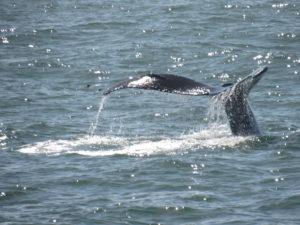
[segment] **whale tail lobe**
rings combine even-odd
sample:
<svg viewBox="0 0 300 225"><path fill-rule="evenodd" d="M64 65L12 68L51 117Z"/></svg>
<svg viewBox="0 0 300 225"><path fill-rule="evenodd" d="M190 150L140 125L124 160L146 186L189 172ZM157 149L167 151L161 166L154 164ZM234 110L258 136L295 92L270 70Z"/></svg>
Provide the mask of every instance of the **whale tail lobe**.
<svg viewBox="0 0 300 225"><path fill-rule="evenodd" d="M225 91L220 93L219 97L224 105L226 114L228 119L231 130L234 135L248 136L249 135L260 135L260 131L253 113L250 106L248 102L248 96L251 90L258 82L262 77L263 74L267 71L267 67L261 67L256 70L246 77L240 81L239 81Z"/></svg>
<svg viewBox="0 0 300 225"><path fill-rule="evenodd" d="M170 74L148 74L143 76L130 79L115 86L106 90L103 94L106 95L114 91L126 88L134 88L151 90L155 90L172 93L186 95L209 95L217 90L215 89L217 88L198 82L188 78L176 75Z"/></svg>

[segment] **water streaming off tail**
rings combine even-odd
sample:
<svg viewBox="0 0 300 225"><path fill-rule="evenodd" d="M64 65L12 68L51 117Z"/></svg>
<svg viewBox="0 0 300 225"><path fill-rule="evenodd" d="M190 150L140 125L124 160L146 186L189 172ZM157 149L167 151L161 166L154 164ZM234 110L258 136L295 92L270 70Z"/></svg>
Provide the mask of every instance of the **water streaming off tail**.
<svg viewBox="0 0 300 225"><path fill-rule="evenodd" d="M93 136L96 129L99 123L99 121L100 115L102 111L104 108L105 103L107 98L107 96L103 96L101 100L100 99L99 107L98 111L96 115L95 120L90 126L89 131L89 135L92 136Z"/></svg>
<svg viewBox="0 0 300 225"><path fill-rule="evenodd" d="M222 103L222 95L216 95L211 98L207 113L207 118L206 116L210 128L214 126L218 126L223 124L227 124L227 119L226 114L224 109L224 105Z"/></svg>

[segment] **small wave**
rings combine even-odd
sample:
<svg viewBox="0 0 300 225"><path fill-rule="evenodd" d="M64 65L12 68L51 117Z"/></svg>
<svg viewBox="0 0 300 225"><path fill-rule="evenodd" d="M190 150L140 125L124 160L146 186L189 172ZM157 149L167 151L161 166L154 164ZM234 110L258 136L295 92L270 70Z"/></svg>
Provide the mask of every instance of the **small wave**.
<svg viewBox="0 0 300 225"><path fill-rule="evenodd" d="M117 27L115 28L121 27L132 26L136 24L134 21L121 21L123 22L117 21L108 21L106 22L94 22L78 24L73 26L75 28L86 29L95 30L93 29L101 30L105 30L112 29L112 27Z"/></svg>
<svg viewBox="0 0 300 225"><path fill-rule="evenodd" d="M1 129L0 132L0 149L5 147L6 145L6 141L8 138L5 134L1 133Z"/></svg>
<svg viewBox="0 0 300 225"><path fill-rule="evenodd" d="M157 154L171 154L184 153L189 151L193 151L205 148L213 149L220 147L233 147L238 144L251 139L251 137L240 137L232 136L229 130L223 125L213 129L205 130L183 135L177 138L159 137L155 137L155 140L150 138L140 137L133 139L119 137L99 136L86 136L73 140L50 140L23 146L22 148L17 151L27 154L45 154L49 155L70 154L78 154L88 156L107 156L118 155L141 156L147 156Z"/></svg>
<svg viewBox="0 0 300 225"><path fill-rule="evenodd" d="M4 134L0 133L0 142L1 142L7 139L7 136Z"/></svg>

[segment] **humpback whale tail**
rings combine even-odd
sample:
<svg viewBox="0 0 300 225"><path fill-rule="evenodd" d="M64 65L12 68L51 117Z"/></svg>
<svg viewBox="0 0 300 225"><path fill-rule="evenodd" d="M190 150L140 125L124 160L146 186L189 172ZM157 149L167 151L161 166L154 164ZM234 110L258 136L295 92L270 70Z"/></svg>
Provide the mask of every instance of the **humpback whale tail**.
<svg viewBox="0 0 300 225"><path fill-rule="evenodd" d="M191 79L176 75L170 74L150 74L128 80L106 90L103 94L105 95L118 90L126 88L135 88L153 90L178 94L199 96L200 95L211 95L220 98L225 109L232 133L235 135L259 135L260 133L253 113L248 103L247 98L248 95L253 86L261 79L263 73L267 71L267 67L260 67L249 75L243 79L234 84L228 83L218 87L214 87L206 84L195 81Z"/></svg>
<svg viewBox="0 0 300 225"><path fill-rule="evenodd" d="M258 82L262 77L263 73L267 71L267 67L261 67L256 70L249 75L218 95L222 102L224 106L231 130L234 135L240 135L244 136L253 135L260 135L260 131L255 119L254 115L248 102L248 96L251 90Z"/></svg>

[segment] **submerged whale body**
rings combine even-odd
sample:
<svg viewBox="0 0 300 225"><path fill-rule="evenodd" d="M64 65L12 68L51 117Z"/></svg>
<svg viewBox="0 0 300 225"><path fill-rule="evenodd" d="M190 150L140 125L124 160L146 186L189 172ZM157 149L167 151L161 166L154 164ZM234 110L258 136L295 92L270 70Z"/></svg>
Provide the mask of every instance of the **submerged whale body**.
<svg viewBox="0 0 300 225"><path fill-rule="evenodd" d="M234 84L226 83L219 87L215 87L195 81L191 79L176 75L168 74L150 74L128 80L106 90L103 94L105 95L118 90L126 88L135 88L152 90L156 90L164 92L186 95L195 95L193 96L206 95L215 96L220 99L224 106L231 130L232 134L245 136L252 135L261 135L253 113L248 102L247 98L251 89L262 77L263 73L267 71L267 67L260 67L247 76L243 79Z"/></svg>

